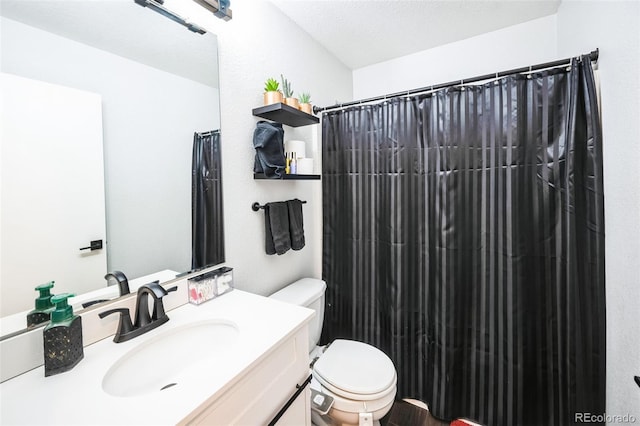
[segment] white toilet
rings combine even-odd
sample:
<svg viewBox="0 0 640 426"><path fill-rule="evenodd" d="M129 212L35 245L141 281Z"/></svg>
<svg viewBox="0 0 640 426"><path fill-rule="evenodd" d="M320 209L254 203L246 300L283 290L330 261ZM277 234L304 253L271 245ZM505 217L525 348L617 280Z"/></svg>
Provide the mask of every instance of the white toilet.
<svg viewBox="0 0 640 426"><path fill-rule="evenodd" d="M274 299L316 310L316 315L309 325L309 349L311 360L319 357L313 365L311 389L332 397L334 402L327 415L321 416L316 410L312 411L312 420L315 425L364 425L379 424L379 419L386 415L391 408L395 399L397 378L395 367L389 357L377 348L361 342L337 339L324 348L317 347L320 337L324 316L326 282L320 279L304 278L291 284L270 296Z"/></svg>

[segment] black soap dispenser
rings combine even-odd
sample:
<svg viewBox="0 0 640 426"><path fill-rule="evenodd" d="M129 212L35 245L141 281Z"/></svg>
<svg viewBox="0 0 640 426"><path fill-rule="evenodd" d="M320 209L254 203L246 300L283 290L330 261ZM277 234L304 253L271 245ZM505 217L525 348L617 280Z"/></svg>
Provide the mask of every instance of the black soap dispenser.
<svg viewBox="0 0 640 426"><path fill-rule="evenodd" d="M27 327L30 327L49 321L51 313L54 309L54 305L51 301L51 296L50 292L54 285L54 280L36 287L34 289L40 293L39 297L35 299L35 309L31 311L27 314Z"/></svg>
<svg viewBox="0 0 640 426"><path fill-rule="evenodd" d="M82 326L81 317L73 314L73 308L68 305L68 300L66 300L74 294L65 293L51 297L51 302L56 305L55 309L51 314L51 320L44 330L44 358L45 376L49 376L65 372L73 368L84 356L83 349Z"/></svg>

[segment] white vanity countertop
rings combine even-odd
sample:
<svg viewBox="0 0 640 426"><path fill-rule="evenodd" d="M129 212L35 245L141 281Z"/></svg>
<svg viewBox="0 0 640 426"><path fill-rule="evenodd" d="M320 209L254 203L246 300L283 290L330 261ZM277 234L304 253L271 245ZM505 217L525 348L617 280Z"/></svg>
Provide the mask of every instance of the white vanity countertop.
<svg viewBox="0 0 640 426"><path fill-rule="evenodd" d="M84 424L128 424L176 424L208 399L221 395L278 344L304 326L315 315L312 310L284 303L238 290L233 291L199 306L188 304L168 312L169 322L132 340L117 344L110 337L85 348L83 360L71 371L45 378L43 366L0 384L0 424ZM240 331L234 347L223 361L218 361L193 379L161 391L135 397L118 397L107 394L102 388L102 379L113 364L130 350L164 332L190 323L209 319L221 319L235 323ZM158 358L171 356L166 353L157 353Z"/></svg>

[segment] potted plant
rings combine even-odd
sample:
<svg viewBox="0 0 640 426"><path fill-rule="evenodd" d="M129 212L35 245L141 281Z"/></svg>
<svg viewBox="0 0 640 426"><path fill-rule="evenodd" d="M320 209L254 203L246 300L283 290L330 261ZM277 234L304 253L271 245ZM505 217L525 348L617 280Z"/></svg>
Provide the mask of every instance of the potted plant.
<svg viewBox="0 0 640 426"><path fill-rule="evenodd" d="M299 109L299 103L297 98L293 97L293 91L290 83L281 73L281 78L284 95L284 103L294 108Z"/></svg>
<svg viewBox="0 0 640 426"><path fill-rule="evenodd" d="M283 95L281 91L280 93L279 86L279 82L272 78L268 78L265 83L264 101L264 105L268 105L281 102L283 101Z"/></svg>
<svg viewBox="0 0 640 426"><path fill-rule="evenodd" d="M307 92L305 92L299 95L300 109L308 114L312 114L312 105L310 102L310 94Z"/></svg>

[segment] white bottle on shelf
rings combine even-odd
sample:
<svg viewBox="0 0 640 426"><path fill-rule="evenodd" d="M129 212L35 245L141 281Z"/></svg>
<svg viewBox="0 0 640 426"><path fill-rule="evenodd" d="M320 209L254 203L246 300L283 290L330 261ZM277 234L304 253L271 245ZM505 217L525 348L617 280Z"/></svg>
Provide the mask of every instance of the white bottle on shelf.
<svg viewBox="0 0 640 426"><path fill-rule="evenodd" d="M293 152L290 164L290 174L297 174L297 161L296 152Z"/></svg>

